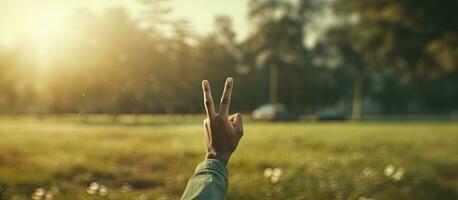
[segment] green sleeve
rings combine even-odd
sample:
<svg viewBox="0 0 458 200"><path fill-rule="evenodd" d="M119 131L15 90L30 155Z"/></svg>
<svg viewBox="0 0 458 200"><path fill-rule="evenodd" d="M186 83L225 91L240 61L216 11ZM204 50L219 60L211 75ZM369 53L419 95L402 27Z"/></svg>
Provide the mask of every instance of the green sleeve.
<svg viewBox="0 0 458 200"><path fill-rule="evenodd" d="M193 176L191 177L183 194L181 200L205 200L209 199L214 200L223 200L225 196L227 188L227 178L228 176L226 168L223 163L218 160L214 159L207 159L198 165Z"/></svg>

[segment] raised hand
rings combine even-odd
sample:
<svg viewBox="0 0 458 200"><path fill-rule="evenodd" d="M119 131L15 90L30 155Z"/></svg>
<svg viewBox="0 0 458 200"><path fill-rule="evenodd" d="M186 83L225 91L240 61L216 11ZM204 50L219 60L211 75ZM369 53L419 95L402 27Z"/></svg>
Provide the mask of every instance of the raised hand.
<svg viewBox="0 0 458 200"><path fill-rule="evenodd" d="M242 117L239 113L229 116L229 109L233 84L233 78L227 78L220 104L219 112L216 114L210 87L209 83L206 79L202 83L204 98L204 103L207 115L207 117L204 121L206 156L207 159L219 159L223 164L227 165L231 155L236 149L243 134L243 130Z"/></svg>

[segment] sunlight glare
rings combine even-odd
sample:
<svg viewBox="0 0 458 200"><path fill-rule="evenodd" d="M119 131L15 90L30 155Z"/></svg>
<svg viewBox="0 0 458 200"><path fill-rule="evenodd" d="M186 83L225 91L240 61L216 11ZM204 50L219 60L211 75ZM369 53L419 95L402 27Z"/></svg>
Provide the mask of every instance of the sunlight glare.
<svg viewBox="0 0 458 200"><path fill-rule="evenodd" d="M37 43L44 44L51 42L60 34L62 33L63 25L58 15L46 14L48 15L42 15L30 20L27 31L32 40Z"/></svg>
<svg viewBox="0 0 458 200"><path fill-rule="evenodd" d="M2 37L0 37L0 47L11 48L15 47L16 45L16 38L10 35L2 35Z"/></svg>

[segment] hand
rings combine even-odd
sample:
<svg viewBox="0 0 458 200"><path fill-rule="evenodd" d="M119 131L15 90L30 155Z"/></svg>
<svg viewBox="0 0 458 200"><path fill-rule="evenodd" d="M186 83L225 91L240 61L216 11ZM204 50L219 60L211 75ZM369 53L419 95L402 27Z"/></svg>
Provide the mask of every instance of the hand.
<svg viewBox="0 0 458 200"><path fill-rule="evenodd" d="M241 114L238 113L230 116L228 116L230 102L233 85L233 79L227 77L224 90L221 100L219 112L216 114L210 88L209 82L205 79L202 83L204 98L204 103L207 115L207 117L204 121L206 156L207 159L219 159L223 164L227 165L231 155L236 149L243 134L243 127Z"/></svg>

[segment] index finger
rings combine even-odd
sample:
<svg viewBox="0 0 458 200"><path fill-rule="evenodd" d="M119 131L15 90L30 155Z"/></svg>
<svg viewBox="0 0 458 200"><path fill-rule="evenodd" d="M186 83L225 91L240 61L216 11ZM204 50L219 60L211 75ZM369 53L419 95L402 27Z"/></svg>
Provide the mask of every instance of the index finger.
<svg viewBox="0 0 458 200"><path fill-rule="evenodd" d="M226 79L225 87L223 93L221 100L219 113L224 115L226 116L228 115L230 103L232 90L233 86L233 79L230 77Z"/></svg>
<svg viewBox="0 0 458 200"><path fill-rule="evenodd" d="M213 100L212 98L210 86L208 81L207 80L203 80L205 81L202 81L202 86L204 98L204 105L206 110L207 116L209 119L213 119L215 115L215 112Z"/></svg>

